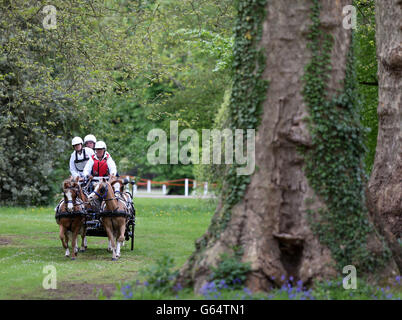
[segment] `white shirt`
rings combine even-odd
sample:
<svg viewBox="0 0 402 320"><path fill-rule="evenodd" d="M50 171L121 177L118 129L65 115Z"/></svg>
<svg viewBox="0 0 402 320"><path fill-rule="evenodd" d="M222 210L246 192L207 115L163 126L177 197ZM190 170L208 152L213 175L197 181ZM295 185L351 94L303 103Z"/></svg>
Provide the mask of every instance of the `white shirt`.
<svg viewBox="0 0 402 320"><path fill-rule="evenodd" d="M116 175L117 173L117 169L116 165L114 161L108 152L105 152L103 159L98 159L95 153L95 159L99 160L103 160L106 156L107 155L109 156L106 162L109 170L109 174L112 175ZM84 169L83 172L83 176L86 177L92 175L92 170L94 163L94 162L91 156L90 158L86 164Z"/></svg>
<svg viewBox="0 0 402 320"><path fill-rule="evenodd" d="M78 170L77 167L78 165L78 169L81 165L83 170L86 164L85 162L81 162L81 164L75 164L76 156L78 161L79 160L83 160L84 158L84 149L86 158L93 160L91 158L94 153L93 149L85 147L81 150L81 154L80 154L75 151L71 154L69 163L70 171L70 172L73 177L73 178L80 177L84 177L83 172Z"/></svg>

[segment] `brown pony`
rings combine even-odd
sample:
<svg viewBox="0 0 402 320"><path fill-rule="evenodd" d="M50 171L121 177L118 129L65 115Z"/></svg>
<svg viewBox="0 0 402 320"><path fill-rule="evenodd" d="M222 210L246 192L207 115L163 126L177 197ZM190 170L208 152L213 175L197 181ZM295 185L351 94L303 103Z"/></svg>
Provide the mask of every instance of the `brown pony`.
<svg viewBox="0 0 402 320"><path fill-rule="evenodd" d="M94 190L88 197L89 201L93 201L97 197L102 200L100 215L100 219L106 231L109 240L110 248L112 252L112 260L115 261L120 257L120 252L122 243L123 245L127 219L128 221L129 211L125 203L119 198L115 196L114 191L110 183L106 179L102 179L99 183L95 184Z"/></svg>
<svg viewBox="0 0 402 320"><path fill-rule="evenodd" d="M77 240L78 234L80 234L82 239L80 252L85 251L86 244L85 233L85 226L84 224L85 218L83 214L85 211L84 200L86 197L78 183L78 176L76 180L71 177L63 182L63 190L64 198L60 203L56 215L56 221L59 225L59 235L64 249L66 249L65 255L66 257L70 256L69 248L68 247L69 235L71 235L71 247L72 245L71 259L75 260L78 251Z"/></svg>
<svg viewBox="0 0 402 320"><path fill-rule="evenodd" d="M125 192L124 191L124 185L127 183L124 183L123 179L119 179L116 177L112 175L110 179L110 183L113 189L116 196L120 198L127 203L131 203L132 201L131 195L129 193Z"/></svg>

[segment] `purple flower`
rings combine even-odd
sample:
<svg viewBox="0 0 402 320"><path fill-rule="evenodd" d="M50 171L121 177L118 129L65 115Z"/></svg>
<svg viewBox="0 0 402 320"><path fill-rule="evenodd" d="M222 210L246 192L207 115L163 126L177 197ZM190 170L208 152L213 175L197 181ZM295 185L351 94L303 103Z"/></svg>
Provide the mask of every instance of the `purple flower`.
<svg viewBox="0 0 402 320"><path fill-rule="evenodd" d="M247 295L251 295L252 293L249 289L245 287L243 290Z"/></svg>
<svg viewBox="0 0 402 320"><path fill-rule="evenodd" d="M281 278L282 281L286 280L285 279L285 275L282 275Z"/></svg>
<svg viewBox="0 0 402 320"><path fill-rule="evenodd" d="M183 288L181 284L179 283L177 283L173 288L173 289L176 293L182 290Z"/></svg>
<svg viewBox="0 0 402 320"><path fill-rule="evenodd" d="M129 285L127 285L121 288L121 292L122 292L126 299L131 299L133 295L133 293L131 289L131 286Z"/></svg>
<svg viewBox="0 0 402 320"><path fill-rule="evenodd" d="M219 288L222 289L227 289L228 287L228 286L225 281L226 280L221 280L219 283Z"/></svg>

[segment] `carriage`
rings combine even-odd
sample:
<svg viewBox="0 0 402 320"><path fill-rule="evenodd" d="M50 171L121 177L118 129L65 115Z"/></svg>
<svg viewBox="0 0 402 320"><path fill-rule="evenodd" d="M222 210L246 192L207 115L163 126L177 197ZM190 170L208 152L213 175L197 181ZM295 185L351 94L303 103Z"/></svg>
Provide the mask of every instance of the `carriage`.
<svg viewBox="0 0 402 320"><path fill-rule="evenodd" d="M86 236L107 237L106 231L100 220L101 216L113 215L117 214L102 209L101 207L97 208L92 207L92 209L86 210L85 221L84 223L86 228ZM134 203L132 200L133 198L133 187L135 183L134 181L129 181L128 179L124 179L124 185L131 184L131 194L129 190L124 191L124 193L128 194L131 200L130 204L130 213L127 220L126 224L125 235L125 242L131 240L131 252L134 248L134 234L136 218L135 213L136 213ZM87 194L91 193L89 181L84 181L82 187L85 193ZM99 178L94 177L93 180L97 180Z"/></svg>
<svg viewBox="0 0 402 320"><path fill-rule="evenodd" d="M78 178L74 179L73 178L67 179L63 182L63 191L64 197L56 208L55 218L60 227L60 238L63 246L66 250L66 256L70 256L68 241L69 237L68 232L72 233L72 242L73 251L70 257L74 260L78 251L77 237L80 233L82 240L80 251L85 251L86 247L86 236L108 237L109 241L109 248L113 254L112 260L116 260L120 255L120 249L124 242L131 240L131 250L134 250L134 233L136 217L136 213L133 201L133 191L135 182L128 179L123 179L112 176L113 180L108 177L94 178L90 181L86 181L80 182ZM128 184L132 185L130 193L128 189Z"/></svg>

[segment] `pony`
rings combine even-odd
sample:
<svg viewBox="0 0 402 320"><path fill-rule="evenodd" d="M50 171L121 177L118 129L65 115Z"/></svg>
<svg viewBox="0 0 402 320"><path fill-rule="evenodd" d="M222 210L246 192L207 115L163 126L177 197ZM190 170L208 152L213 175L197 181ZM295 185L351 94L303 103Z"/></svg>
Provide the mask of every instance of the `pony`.
<svg viewBox="0 0 402 320"><path fill-rule="evenodd" d="M100 214L100 220L107 234L109 242L109 248L112 252L112 261L116 261L120 256L120 250L124 240L126 225L130 212L127 205L120 197L116 197L113 188L108 180L104 178L94 185L94 190L88 197L88 199L91 203L97 199L102 201L99 216Z"/></svg>
<svg viewBox="0 0 402 320"><path fill-rule="evenodd" d="M124 201L128 205L132 204L132 199L131 195L127 192L124 192L124 186L129 182L125 179L119 179L116 177L112 175L109 181L113 189L116 196L117 197Z"/></svg>
<svg viewBox="0 0 402 320"><path fill-rule="evenodd" d="M59 204L56 211L56 221L59 226L59 235L63 248L66 249L65 254L66 258L70 256L70 252L68 246L69 236L71 236L71 247L72 245L71 259L75 261L78 250L77 239L79 233L82 239L80 252L84 252L86 247L85 228L85 205L84 200L86 197L81 188L78 182L78 176L75 180L71 177L63 181L62 188L64 197Z"/></svg>

